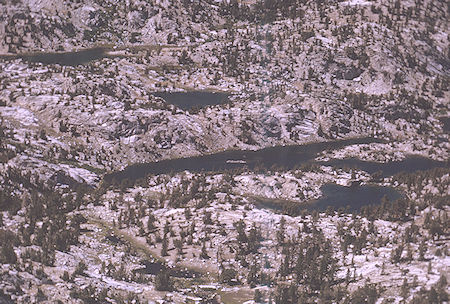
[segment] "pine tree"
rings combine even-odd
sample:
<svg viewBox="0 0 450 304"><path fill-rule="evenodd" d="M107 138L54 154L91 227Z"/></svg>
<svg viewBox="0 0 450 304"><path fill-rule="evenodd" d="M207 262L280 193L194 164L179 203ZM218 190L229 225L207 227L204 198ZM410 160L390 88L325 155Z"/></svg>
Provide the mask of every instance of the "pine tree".
<svg viewBox="0 0 450 304"><path fill-rule="evenodd" d="M248 241L248 252L256 253L257 252L259 247L260 247L261 233L254 223L253 225L249 232Z"/></svg>
<svg viewBox="0 0 450 304"><path fill-rule="evenodd" d="M181 239L175 239L174 241L174 245L177 250L177 254L180 256L183 256L184 252L183 254L183 247L184 239L180 238Z"/></svg>
<svg viewBox="0 0 450 304"><path fill-rule="evenodd" d="M76 267L76 268L73 274L74 277L78 275L84 276L85 274L85 270L87 270L87 268L86 264L82 261L80 261Z"/></svg>
<svg viewBox="0 0 450 304"><path fill-rule="evenodd" d="M419 246L419 260L422 261L426 258L424 257L427 250L427 246L426 245L425 240L422 240Z"/></svg>
<svg viewBox="0 0 450 304"><path fill-rule="evenodd" d="M204 259L208 259L210 258L209 255L208 256L206 249L206 245L204 241L202 247L201 251L200 258Z"/></svg>
<svg viewBox="0 0 450 304"><path fill-rule="evenodd" d="M279 246L281 246L284 244L285 238L285 227L286 221L284 217L282 217L280 221L280 224L279 229L276 234L276 238Z"/></svg>
<svg viewBox="0 0 450 304"><path fill-rule="evenodd" d="M404 278L403 283L401 289L401 294L402 298L406 301L407 297L408 299L409 293L409 286L406 278Z"/></svg>
<svg viewBox="0 0 450 304"><path fill-rule="evenodd" d="M152 213L150 213L148 218L147 225L147 231L150 232L154 230L155 228L154 222L155 224L156 219Z"/></svg>
<svg viewBox="0 0 450 304"><path fill-rule="evenodd" d="M66 271L64 271L63 276L62 274L61 279L67 282L70 280L70 277L68 272Z"/></svg>
<svg viewBox="0 0 450 304"><path fill-rule="evenodd" d="M161 256L168 256L168 243L167 234L164 234L164 236L162 240Z"/></svg>
<svg viewBox="0 0 450 304"><path fill-rule="evenodd" d="M245 223L242 219L237 222L236 222L232 225L235 227L238 234L237 239L239 246L243 246L244 244L248 242L248 240L247 236L245 232L246 227Z"/></svg>
<svg viewBox="0 0 450 304"><path fill-rule="evenodd" d="M166 220L163 230L164 238L170 231L169 225L167 220Z"/></svg>
<svg viewBox="0 0 450 304"><path fill-rule="evenodd" d="M259 282L258 273L258 268L255 262L256 261L252 261L249 272L247 276L247 284L250 285L251 288L255 287Z"/></svg>
<svg viewBox="0 0 450 304"><path fill-rule="evenodd" d="M412 250L410 244L408 244L407 249L407 253L406 260L408 261L412 261L413 259L413 255Z"/></svg>

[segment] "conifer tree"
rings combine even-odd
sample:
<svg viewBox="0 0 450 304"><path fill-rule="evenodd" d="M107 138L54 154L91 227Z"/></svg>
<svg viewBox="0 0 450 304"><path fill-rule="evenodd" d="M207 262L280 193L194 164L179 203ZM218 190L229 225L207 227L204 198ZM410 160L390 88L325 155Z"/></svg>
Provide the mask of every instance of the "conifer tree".
<svg viewBox="0 0 450 304"><path fill-rule="evenodd" d="M168 243L167 234L164 234L164 236L162 240L161 256L168 256Z"/></svg>

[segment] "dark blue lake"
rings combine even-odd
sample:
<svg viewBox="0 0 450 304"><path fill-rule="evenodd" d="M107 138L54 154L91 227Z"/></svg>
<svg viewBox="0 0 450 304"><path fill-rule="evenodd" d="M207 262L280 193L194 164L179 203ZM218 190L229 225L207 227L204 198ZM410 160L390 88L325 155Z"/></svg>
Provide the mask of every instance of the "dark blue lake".
<svg viewBox="0 0 450 304"><path fill-rule="evenodd" d="M218 105L227 102L229 94L217 92L199 91L194 91L190 92L156 92L151 94L158 97L160 97L168 103L173 104L180 108L180 109L187 110L194 108L200 108L205 107L211 105Z"/></svg>
<svg viewBox="0 0 450 304"><path fill-rule="evenodd" d="M166 160L156 162L132 165L121 171L108 174L103 178L107 181L128 179L133 180L145 177L150 174L154 175L159 174L165 174L173 172L179 172L187 170L192 172L209 171L211 172L239 168L247 168L251 170L257 168L270 168L275 166L281 169L292 169L312 162L317 154L327 149L338 149L348 145L376 142L380 142L380 139L368 138L362 138L358 139L352 139L330 142L313 143L304 145L294 146L281 146L268 148L256 151L243 150L227 151L209 155L185 158Z"/></svg>
<svg viewBox="0 0 450 304"><path fill-rule="evenodd" d="M321 189L323 193L322 197L314 202L312 206L308 208L322 211L326 210L330 205L334 209L350 207L350 211L358 210L362 207L368 205L379 204L384 196L391 201L397 200L402 197L401 193L392 188L379 186L367 185L346 187L334 184L325 184Z"/></svg>
<svg viewBox="0 0 450 304"><path fill-rule="evenodd" d="M91 61L101 59L107 56L104 48L93 48L77 51L71 52L49 53L36 53L24 55L21 56L23 59L32 62L39 62L45 64L56 64L73 66L87 63Z"/></svg>
<svg viewBox="0 0 450 304"><path fill-rule="evenodd" d="M255 205L260 208L265 208L273 210L296 214L300 213L302 209L310 211L313 210L324 211L330 206L333 210L337 210L341 208L351 211L358 211L364 206L378 204L380 203L383 197L385 197L390 201L394 201L402 197L402 194L393 188L373 185L358 185L347 187L334 184L326 184L321 187L323 196L317 200L314 200L304 204L296 203L292 202L272 201L268 199L257 199Z"/></svg>
<svg viewBox="0 0 450 304"><path fill-rule="evenodd" d="M298 146L280 146L254 151L230 151L209 155L179 159L165 160L158 162L132 165L119 172L110 173L103 178L107 182L120 182L127 179L134 180L145 177L150 174L155 175L185 171L198 172L204 171L215 172L226 170L239 169L251 170L264 169L288 170L295 169L303 165L311 166L318 165L326 165L335 167L359 169L380 177L391 176L403 172L409 173L422 170L427 170L440 167L447 167L449 162L441 162L421 157L410 157L400 161L384 163L370 162L353 159L332 160L327 162L314 162L315 157L324 150L339 149L348 145L376 142L381 140L370 138L361 138L329 142L315 143ZM349 187L345 187L333 184L327 184L322 187L323 197L309 205L307 209L324 210L329 206L338 209L342 207L350 206L350 210L359 210L362 206L380 203L382 197L386 196L391 201L401 198L401 194L392 188L372 185L356 185ZM287 207L298 210L299 205L295 203L282 204L270 201L258 202L258 206L281 210Z"/></svg>
<svg viewBox="0 0 450 304"><path fill-rule="evenodd" d="M383 163L364 161L355 158L339 159L322 162L317 162L320 164L341 168L353 168L365 171L372 174L379 172L382 177L387 177L403 172L408 173L426 170L438 167L446 167L445 163L422 157L416 156L411 156L399 161L395 161Z"/></svg>
<svg viewBox="0 0 450 304"><path fill-rule="evenodd" d="M448 163L435 161L421 157L412 157L396 162L380 163L363 161L356 159L351 159L333 160L326 162L317 162L313 160L321 151L332 149L338 149L349 145L376 142L382 142L378 139L370 138L362 138L358 139L352 139L330 142L314 143L296 146L280 146L254 151L244 151L240 150L223 152L209 155L177 159L165 160L157 162L138 164L132 165L121 171L108 174L104 177L105 181L120 180L127 179L134 180L143 178L150 174L153 175L184 171L199 172L204 171L215 172L230 169L242 168L252 170L258 168L262 168L269 169L273 167L280 170L291 170L306 164L309 165L325 165L337 167L344 167L360 169L372 174L379 171L382 176L390 176L402 172L412 172L420 170L426 170L438 167L446 167Z"/></svg>

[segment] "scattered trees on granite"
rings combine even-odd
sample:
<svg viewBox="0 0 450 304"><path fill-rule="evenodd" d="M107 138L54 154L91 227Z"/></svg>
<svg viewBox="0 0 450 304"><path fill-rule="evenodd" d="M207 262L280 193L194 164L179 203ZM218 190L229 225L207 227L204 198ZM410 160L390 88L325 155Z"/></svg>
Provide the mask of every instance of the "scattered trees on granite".
<svg viewBox="0 0 450 304"><path fill-rule="evenodd" d="M14 157L17 153L17 150L12 148L8 147L7 143L10 138L13 138L14 134L12 129L8 128L5 126L3 117L0 114L0 164L5 163L10 159ZM1 196L0 198L0 204L1 202Z"/></svg>
<svg viewBox="0 0 450 304"><path fill-rule="evenodd" d="M448 285L446 277L443 273L438 282L433 286L429 289L423 288L416 294L415 294L413 298L409 303L412 304L426 303L435 304L440 304L445 303L449 300L449 296L447 291Z"/></svg>
<svg viewBox="0 0 450 304"><path fill-rule="evenodd" d="M378 286L375 284L371 284L369 283L359 288L351 295L349 303L360 303L375 304L379 297L380 297L382 289Z"/></svg>

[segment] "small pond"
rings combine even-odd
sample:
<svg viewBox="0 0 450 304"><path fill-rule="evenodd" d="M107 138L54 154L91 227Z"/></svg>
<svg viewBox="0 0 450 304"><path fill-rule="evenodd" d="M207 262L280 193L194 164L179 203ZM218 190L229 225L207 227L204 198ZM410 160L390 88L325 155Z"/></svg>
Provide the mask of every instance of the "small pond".
<svg viewBox="0 0 450 304"><path fill-rule="evenodd" d="M39 62L45 64L56 64L73 66L87 63L91 61L101 59L107 56L104 48L93 48L77 51L71 52L49 53L35 53L24 55L19 56L19 57L31 62Z"/></svg>
<svg viewBox="0 0 450 304"><path fill-rule="evenodd" d="M401 193L390 187L377 186L373 185L356 185L349 187L342 186L330 183L322 186L321 188L323 196L320 198L303 205L292 202L281 203L268 200L258 200L255 205L260 208L266 208L278 211L288 211L295 214L299 214L304 209L310 211L315 210L320 211L324 211L330 206L334 211L342 208L351 211L357 211L361 209L361 207L369 205L380 204L383 197L385 197L390 201L394 201L402 197Z"/></svg>
<svg viewBox="0 0 450 304"><path fill-rule="evenodd" d="M216 105L221 104L227 101L229 94L225 93L218 92L198 91L194 91L190 92L156 92L151 94L165 100L168 104L173 104L180 108L180 109L187 110L194 108L198 108L205 107L211 105Z"/></svg>
<svg viewBox="0 0 450 304"><path fill-rule="evenodd" d="M446 166L445 162L441 162L418 156L411 156L399 161L395 161L384 163L365 161L353 158L332 160L325 162L317 162L320 164L341 168L352 168L368 172L369 174L380 173L381 177L388 177L402 172L409 173L426 170L438 167L444 167Z"/></svg>
<svg viewBox="0 0 450 304"><path fill-rule="evenodd" d="M348 187L332 184L325 184L321 189L323 193L323 196L314 202L309 209L314 209L320 211L324 211L330 206L335 210L349 206L351 211L357 211L362 207L368 205L380 204L383 197L385 197L390 201L396 200L402 197L401 193L390 187L377 186L371 185L359 185Z"/></svg>

